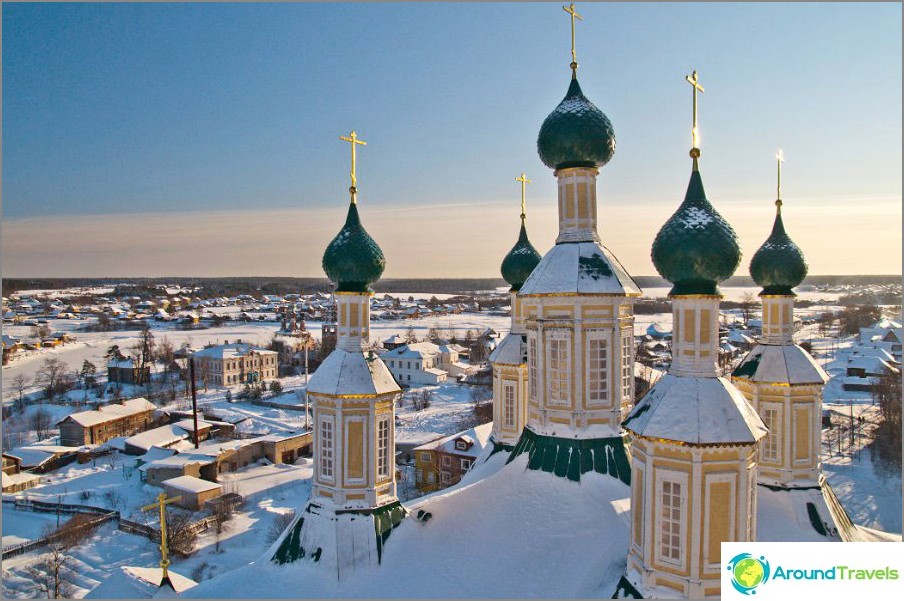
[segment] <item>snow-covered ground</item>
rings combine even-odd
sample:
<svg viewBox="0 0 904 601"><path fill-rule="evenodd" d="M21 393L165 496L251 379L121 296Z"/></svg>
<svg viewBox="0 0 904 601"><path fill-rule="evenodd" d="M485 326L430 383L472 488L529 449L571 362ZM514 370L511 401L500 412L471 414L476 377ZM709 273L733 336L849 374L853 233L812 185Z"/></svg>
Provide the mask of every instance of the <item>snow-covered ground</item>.
<svg viewBox="0 0 904 601"><path fill-rule="evenodd" d="M216 534L212 528L199 536L195 544L195 552L188 558L173 557L172 569L200 581L234 569L255 560L269 545L274 523L279 515L300 510L309 496L311 471L309 462L302 461L300 465L269 465L263 462L236 473L221 475L221 482L236 482L237 492L246 497L245 505L226 524L217 553ZM53 484L29 490L28 497L55 501L61 494L64 501L87 503L117 509L137 520L155 521L153 516L140 512L140 506L153 501L160 489L140 483L137 469L128 474L121 467L135 464L135 457L121 457L114 469L99 460L97 468L91 464L67 466L52 476ZM152 567L159 563L158 545L145 538L119 531L113 522L101 526L91 538L72 552L74 597L82 597L122 566ZM3 510L3 546L40 536L46 526L56 524L56 515L49 513L34 513L12 510L5 506ZM28 572L40 559L42 552L38 550L3 561L3 597L27 598L38 596ZM87 501L81 497L81 490L92 490L93 494ZM61 524L69 517L64 515Z"/></svg>

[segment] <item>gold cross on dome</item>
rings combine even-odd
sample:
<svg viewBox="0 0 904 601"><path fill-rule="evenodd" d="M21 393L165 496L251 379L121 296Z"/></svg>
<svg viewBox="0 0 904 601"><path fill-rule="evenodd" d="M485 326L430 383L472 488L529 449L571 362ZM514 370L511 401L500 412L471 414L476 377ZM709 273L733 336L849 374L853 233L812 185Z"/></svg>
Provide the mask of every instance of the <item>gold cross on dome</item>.
<svg viewBox="0 0 904 601"><path fill-rule="evenodd" d="M562 6L563 10L571 16L571 51L572 59L571 68L573 72L573 76L576 76L576 71L578 67L575 48L575 19L583 20L582 16L576 12L574 3L571 3L569 7Z"/></svg>
<svg viewBox="0 0 904 601"><path fill-rule="evenodd" d="M161 551L161 560L160 565L162 569L164 579L168 578L168 567L171 563L168 559L166 518L165 507L168 504L180 501L182 497L178 496L167 499L165 493L159 493L157 503L150 504L141 508L142 512L159 507L160 517L161 539L160 549Z"/></svg>
<svg viewBox="0 0 904 601"><path fill-rule="evenodd" d="M527 179L526 175L523 171L521 175L515 181L521 182L521 218L523 221L526 217L526 203L525 199L526 183L532 183L532 180Z"/></svg>
<svg viewBox="0 0 904 601"><path fill-rule="evenodd" d="M692 76L686 76L686 81L692 85L693 89L693 127L692 132L693 142L692 157L694 153L699 157L699 137L697 123L697 91L703 93L705 90L699 83L697 71L694 69Z"/></svg>
<svg viewBox="0 0 904 601"><path fill-rule="evenodd" d="M355 131L354 130L350 132L349 136L340 136L340 140L349 142L351 147L351 172L350 170L351 184L350 190L352 204L356 203L356 195L357 191L356 186L356 146L361 145L363 146L367 144L365 141L358 139Z"/></svg>
<svg viewBox="0 0 904 601"><path fill-rule="evenodd" d="M776 205L780 213L782 203L781 196L781 170L784 159L783 151L779 149L775 156L777 163L777 196Z"/></svg>
<svg viewBox="0 0 904 601"><path fill-rule="evenodd" d="M780 147L775 154L775 161L778 165L778 184L776 187L775 203L780 207L782 206L782 165L785 161L785 154Z"/></svg>

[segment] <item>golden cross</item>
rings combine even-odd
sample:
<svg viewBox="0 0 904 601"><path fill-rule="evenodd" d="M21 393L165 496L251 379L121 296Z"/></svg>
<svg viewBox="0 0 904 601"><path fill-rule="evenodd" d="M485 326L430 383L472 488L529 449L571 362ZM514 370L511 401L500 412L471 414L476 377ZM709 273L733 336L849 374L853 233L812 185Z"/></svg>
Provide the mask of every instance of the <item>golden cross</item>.
<svg viewBox="0 0 904 601"><path fill-rule="evenodd" d="M697 156L699 156L699 140L697 124L697 91L702 93L706 90L698 83L698 76L696 70L694 70L692 76L686 76L686 80L693 86L693 127L692 131L693 141L692 157L694 150L696 151Z"/></svg>
<svg viewBox="0 0 904 601"><path fill-rule="evenodd" d="M521 218L523 221L526 217L526 211L525 192L527 183L532 183L532 180L527 179L525 174L523 171L521 175L515 181L521 182Z"/></svg>
<svg viewBox="0 0 904 601"><path fill-rule="evenodd" d="M164 579L168 578L168 567L170 563L168 559L167 542L167 533L166 522L165 505L176 502L181 500L181 496L172 497L167 500L165 492L158 495L158 502L142 507L141 510L146 511L159 507L160 516L161 538L161 543L160 547L161 553L161 560L160 565L162 569Z"/></svg>
<svg viewBox="0 0 904 601"><path fill-rule="evenodd" d="M572 61L571 66L573 73L573 77L576 77L576 70L578 66L576 58L575 43L575 17L579 20L583 20L582 16L575 11L575 6L572 2L569 7L562 7L565 12L570 14L571 18L571 49Z"/></svg>
<svg viewBox="0 0 904 601"><path fill-rule="evenodd" d="M780 148L775 156L777 163L777 195L776 206L778 207L779 213L782 204L781 195L781 169L784 158L783 152Z"/></svg>
<svg viewBox="0 0 904 601"><path fill-rule="evenodd" d="M352 131L348 137L344 136L340 136L341 140L349 142L351 146L351 169L350 173L351 179L351 186L349 190L351 194L351 200L352 204L356 203L356 195L357 191L356 186L356 145L366 145L366 142L358 139L355 131Z"/></svg>

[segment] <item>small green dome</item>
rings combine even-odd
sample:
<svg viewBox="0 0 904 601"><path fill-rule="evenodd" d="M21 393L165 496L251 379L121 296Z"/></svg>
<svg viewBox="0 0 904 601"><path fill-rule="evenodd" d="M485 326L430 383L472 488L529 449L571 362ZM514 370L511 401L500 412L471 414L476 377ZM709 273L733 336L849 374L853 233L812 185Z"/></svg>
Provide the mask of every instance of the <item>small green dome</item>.
<svg viewBox="0 0 904 601"><path fill-rule="evenodd" d="M684 201L678 209L662 227L654 240L651 253L652 260L660 275L674 284L670 295L707 294L718 294L717 284L731 276L739 265L741 254L736 234L731 227L707 200L699 171L695 168L692 173Z"/></svg>
<svg viewBox="0 0 904 601"><path fill-rule="evenodd" d="M562 101L544 121L540 130L537 144L539 156L545 165L554 169L573 167L600 167L609 162L615 151L615 137L612 125L604 113L585 97L576 78L573 78L566 95Z"/></svg>
<svg viewBox="0 0 904 601"><path fill-rule="evenodd" d="M502 277L511 285L513 291L518 291L540 261L541 256L528 239L524 222L522 221L519 237L517 242L505 257L501 266Z"/></svg>
<svg viewBox="0 0 904 601"><path fill-rule="evenodd" d="M361 224L356 204L350 204L345 225L327 247L323 255L322 266L329 279L337 284L337 292L371 292L370 285L379 279L385 268L385 258L379 246L364 229Z"/></svg>
<svg viewBox="0 0 904 601"><path fill-rule="evenodd" d="M802 251L790 238L786 233L784 228L779 201L777 201L778 208L773 228L770 236L754 255L750 263L750 273L753 279L758 285L763 287L762 294L783 295L793 295L792 288L800 284L807 275L808 267Z"/></svg>

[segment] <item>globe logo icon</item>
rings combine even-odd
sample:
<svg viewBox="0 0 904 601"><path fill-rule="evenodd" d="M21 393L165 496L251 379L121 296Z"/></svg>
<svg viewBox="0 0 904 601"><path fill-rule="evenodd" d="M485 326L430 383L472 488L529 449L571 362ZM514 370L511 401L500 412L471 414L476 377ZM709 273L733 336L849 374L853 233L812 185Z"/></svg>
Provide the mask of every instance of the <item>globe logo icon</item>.
<svg viewBox="0 0 904 601"><path fill-rule="evenodd" d="M756 594L755 589L767 581L770 575L770 567L768 561L763 557L756 558L748 553L743 553L736 556L729 561L727 568L732 573L732 585L739 592L745 595L751 595Z"/></svg>

